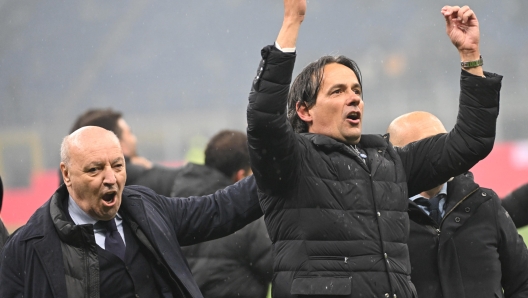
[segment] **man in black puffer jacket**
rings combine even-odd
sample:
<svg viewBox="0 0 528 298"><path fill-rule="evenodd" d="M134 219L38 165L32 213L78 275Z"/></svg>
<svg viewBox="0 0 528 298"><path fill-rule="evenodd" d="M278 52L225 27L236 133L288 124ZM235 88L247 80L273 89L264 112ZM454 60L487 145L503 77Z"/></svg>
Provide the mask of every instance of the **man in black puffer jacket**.
<svg viewBox="0 0 528 298"><path fill-rule="evenodd" d="M419 297L437 298L450 297L462 298L467 297L491 298L500 297L528 297L528 252L523 240L518 234L514 224L506 211L501 206L500 200L494 191L480 187L473 180L473 175L468 171L447 182L413 197L409 201L410 234L408 243L411 263L411 279L417 290ZM396 118L390 125L388 131L393 145L402 147L412 142L446 132L442 123L434 116L425 112L413 112Z"/></svg>
<svg viewBox="0 0 528 298"><path fill-rule="evenodd" d="M408 197L438 185L466 171L491 151L494 141L501 77L491 73L484 73L480 63L478 22L469 7L446 7L441 11L446 20L449 36L457 48L463 61L473 61L462 70L459 112L457 124L450 133L414 143L402 149L393 148L386 135L361 135L363 107L361 78L356 63L345 57L323 57L304 68L289 90L295 59L295 47L299 29L306 10L306 0L284 0L285 8L283 25L274 46L265 47L262 51L262 60L252 86L247 113L248 123L248 140L252 169L258 185L260 202L265 214L265 220L274 250L274 275L272 287L273 297L346 297L413 297L415 291L409 277L410 265L407 245L409 226L407 211ZM289 124L285 108L288 100L288 104Z"/></svg>
<svg viewBox="0 0 528 298"><path fill-rule="evenodd" d="M272 269L271 243L267 233L263 218L262 217L233 234L222 238L189 246L182 247L182 251L188 262L196 282L205 298L223 297L258 298L265 298L271 281ZM199 196L212 193L236 182L251 174L247 144L247 138L244 132L223 130L211 138L205 150L205 165L190 163L178 170L171 195L173 197L180 197Z"/></svg>

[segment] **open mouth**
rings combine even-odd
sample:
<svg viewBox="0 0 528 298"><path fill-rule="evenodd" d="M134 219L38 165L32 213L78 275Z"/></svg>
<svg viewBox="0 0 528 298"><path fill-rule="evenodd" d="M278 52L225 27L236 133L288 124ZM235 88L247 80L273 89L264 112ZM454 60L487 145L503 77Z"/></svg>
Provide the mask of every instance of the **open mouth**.
<svg viewBox="0 0 528 298"><path fill-rule="evenodd" d="M351 112L347 115L347 119L352 120L355 122L360 120L360 113L358 112Z"/></svg>
<svg viewBox="0 0 528 298"><path fill-rule="evenodd" d="M117 192L113 191L103 194L102 198L103 200L104 201L108 203L112 203L116 200L115 199Z"/></svg>

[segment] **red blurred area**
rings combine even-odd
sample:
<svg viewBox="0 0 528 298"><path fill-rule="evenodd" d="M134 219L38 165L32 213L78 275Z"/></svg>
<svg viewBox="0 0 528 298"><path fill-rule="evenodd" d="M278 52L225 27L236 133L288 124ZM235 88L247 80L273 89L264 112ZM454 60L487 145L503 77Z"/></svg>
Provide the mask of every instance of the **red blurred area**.
<svg viewBox="0 0 528 298"><path fill-rule="evenodd" d="M519 142L512 142L495 144L494 148L488 157L477 164L472 170L475 175L475 180L480 186L493 189L501 198L505 196L518 187L528 182L528 141L523 141Z"/></svg>
<svg viewBox="0 0 528 298"><path fill-rule="evenodd" d="M528 182L528 141L521 142L512 142L496 144L492 152L487 158L476 165L472 170L475 175L476 182L483 187L491 188L496 191L501 198L523 184ZM7 227L11 230L25 223L38 207L48 200L58 186L58 174L56 169L33 173L31 180L31 187L22 189L5 189L4 202L1 216ZM166 165L182 165L181 161L174 163L166 163Z"/></svg>
<svg viewBox="0 0 528 298"><path fill-rule="evenodd" d="M49 199L54 192L58 187L59 182L57 169L35 172L32 174L30 187L26 188L8 188L4 190L4 196L1 216L4 223L9 230L11 230L25 224L30 217L45 201Z"/></svg>

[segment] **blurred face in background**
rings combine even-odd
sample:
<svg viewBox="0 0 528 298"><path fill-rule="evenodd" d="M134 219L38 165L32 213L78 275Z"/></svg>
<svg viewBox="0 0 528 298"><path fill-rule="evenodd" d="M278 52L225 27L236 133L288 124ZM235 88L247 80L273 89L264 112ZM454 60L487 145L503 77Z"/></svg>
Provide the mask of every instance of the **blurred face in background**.
<svg viewBox="0 0 528 298"><path fill-rule="evenodd" d="M128 157L133 157L137 156L137 138L132 132L129 126L123 118L120 118L117 123L122 132L121 135L120 142L123 152L124 155Z"/></svg>

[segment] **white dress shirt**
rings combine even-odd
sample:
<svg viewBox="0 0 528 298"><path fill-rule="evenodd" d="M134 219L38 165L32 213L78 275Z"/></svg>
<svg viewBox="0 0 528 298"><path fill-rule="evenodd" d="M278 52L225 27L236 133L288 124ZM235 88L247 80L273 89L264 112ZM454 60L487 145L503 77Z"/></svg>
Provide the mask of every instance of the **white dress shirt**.
<svg viewBox="0 0 528 298"><path fill-rule="evenodd" d="M77 225L90 224L94 225L98 220L94 219L81 209L70 195L68 205L68 211L73 221ZM102 248L105 249L106 229L94 229L94 234L96 243ZM122 219L120 215L116 214L115 220L118 232L123 240L123 243L126 245L123 228Z"/></svg>

